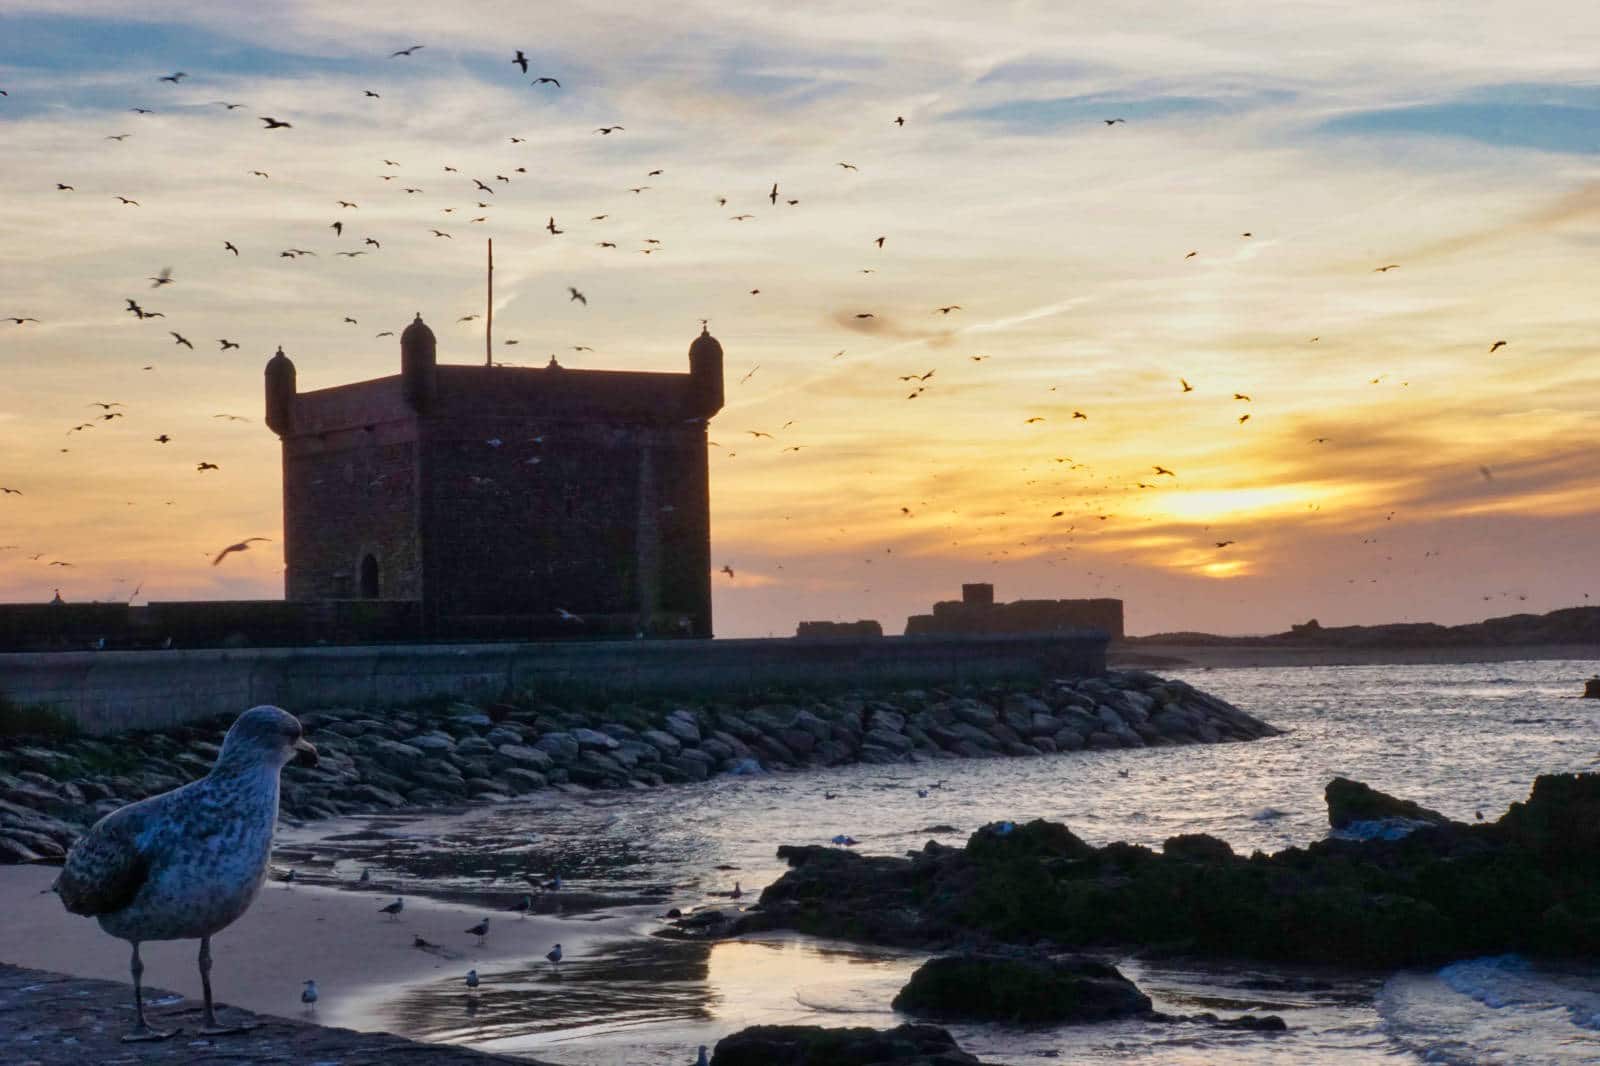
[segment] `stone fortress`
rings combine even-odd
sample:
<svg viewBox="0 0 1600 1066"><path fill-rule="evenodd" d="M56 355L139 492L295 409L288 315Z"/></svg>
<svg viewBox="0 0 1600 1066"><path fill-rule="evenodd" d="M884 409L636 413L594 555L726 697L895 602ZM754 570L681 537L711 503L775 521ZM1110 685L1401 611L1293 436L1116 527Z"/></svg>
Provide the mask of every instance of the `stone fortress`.
<svg viewBox="0 0 1600 1066"><path fill-rule="evenodd" d="M265 365L266 425L282 439L285 590L289 602L406 601L419 604L424 631L444 637L527 619L526 632L703 637L712 636L707 422L724 404L723 349L705 329L689 348L689 373L576 370L551 362L543 368L439 364L435 336L419 316L400 337L401 365L398 375L308 392L297 391L295 366L281 350Z"/></svg>

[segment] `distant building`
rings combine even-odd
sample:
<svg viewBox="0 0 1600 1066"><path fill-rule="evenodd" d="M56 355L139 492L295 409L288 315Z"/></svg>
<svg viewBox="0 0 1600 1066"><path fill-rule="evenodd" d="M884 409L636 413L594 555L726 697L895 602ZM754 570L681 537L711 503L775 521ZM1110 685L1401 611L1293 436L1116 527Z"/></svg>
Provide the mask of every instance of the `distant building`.
<svg viewBox="0 0 1600 1066"><path fill-rule="evenodd" d="M529 618L535 631L711 636L707 422L724 405L723 351L705 330L690 346L688 374L573 370L551 362L542 368L438 364L435 336L419 315L400 337L401 371L395 376L303 393L297 391L295 365L279 350L265 368L266 423L282 440L286 599L293 601L385 600L419 603L425 631L434 636L464 635L485 619Z"/></svg>
<svg viewBox="0 0 1600 1066"><path fill-rule="evenodd" d="M1113 641L1124 637L1123 604L1120 599L1022 600L999 604L995 603L993 584L976 583L962 585L962 600L935 602L931 614L910 616L906 628L906 635L995 633L1033 633L1092 628L1104 631Z"/></svg>
<svg viewBox="0 0 1600 1066"><path fill-rule="evenodd" d="M854 622L820 621L803 621L798 623L796 637L801 638L844 637L858 638L863 637L881 638L884 634L881 624L875 620L859 620Z"/></svg>

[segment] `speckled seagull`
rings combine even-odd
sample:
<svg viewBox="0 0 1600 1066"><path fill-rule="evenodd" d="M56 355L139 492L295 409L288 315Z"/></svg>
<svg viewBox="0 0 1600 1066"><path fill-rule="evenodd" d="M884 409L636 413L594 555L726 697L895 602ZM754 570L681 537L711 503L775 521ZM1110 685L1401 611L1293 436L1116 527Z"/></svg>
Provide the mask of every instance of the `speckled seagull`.
<svg viewBox="0 0 1600 1066"><path fill-rule="evenodd" d="M210 938L240 917L252 903L265 880L278 814L280 769L303 752L315 766L317 755L294 715L265 704L243 712L228 731L216 762L206 777L174 790L122 807L99 820L72 848L55 887L69 912L97 918L104 931L131 943L137 1026L124 1042L164 1040L179 1032L155 1030L146 1021L142 1000L140 943L151 940L200 939L198 963L204 995L204 1036L246 1032L249 1026L224 1027L217 1025L212 1002Z"/></svg>

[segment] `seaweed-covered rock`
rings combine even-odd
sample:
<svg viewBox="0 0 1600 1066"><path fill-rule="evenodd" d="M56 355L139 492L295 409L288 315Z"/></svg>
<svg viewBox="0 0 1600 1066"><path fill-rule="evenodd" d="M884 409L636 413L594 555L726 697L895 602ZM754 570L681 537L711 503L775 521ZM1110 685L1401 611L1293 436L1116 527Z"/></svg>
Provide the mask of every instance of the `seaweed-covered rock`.
<svg viewBox="0 0 1600 1066"><path fill-rule="evenodd" d="M882 1031L863 1027L834 1029L811 1026L755 1026L719 1040L711 1059L711 1066L878 1066L883 1063L898 1066L974 1066L980 1060L960 1049L948 1032L933 1025L905 1025Z"/></svg>
<svg viewBox="0 0 1600 1066"><path fill-rule="evenodd" d="M1112 965L1084 956L1037 958L966 953L937 957L923 964L893 1001L893 1008L916 1016L944 1020L983 1021L1018 1023L1090 1023L1149 1012L1152 1001Z"/></svg>
<svg viewBox="0 0 1600 1066"><path fill-rule="evenodd" d="M1325 793L1330 825L1335 829L1343 829L1355 822L1374 822L1392 819L1398 819L1443 825L1451 821L1445 815L1422 807L1411 801L1395 798L1361 783L1337 776L1326 786Z"/></svg>

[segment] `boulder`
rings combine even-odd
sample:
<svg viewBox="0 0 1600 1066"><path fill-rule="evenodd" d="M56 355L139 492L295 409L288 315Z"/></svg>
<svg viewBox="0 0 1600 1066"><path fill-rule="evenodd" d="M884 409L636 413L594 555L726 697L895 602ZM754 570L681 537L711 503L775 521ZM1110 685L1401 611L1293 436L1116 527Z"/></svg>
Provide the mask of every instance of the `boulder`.
<svg viewBox="0 0 1600 1066"><path fill-rule="evenodd" d="M1445 815L1422 807L1411 801L1399 799L1378 791L1362 783L1336 776L1326 787L1325 792L1330 825L1335 829L1343 829L1355 822L1374 822L1397 818L1442 825L1451 822Z"/></svg>
<svg viewBox="0 0 1600 1066"><path fill-rule="evenodd" d="M682 750L683 744L674 734L656 729L650 729L640 732L640 739L657 749L663 759L676 755Z"/></svg>
<svg viewBox="0 0 1600 1066"><path fill-rule="evenodd" d="M892 1002L893 1009L921 1017L949 1020L1029 1024L1033 1023L1084 1024L1149 1012L1152 1001L1111 965L1085 956L1046 958L969 954L935 957L922 965Z"/></svg>
<svg viewBox="0 0 1600 1066"><path fill-rule="evenodd" d="M813 1026L755 1026L719 1040L711 1060L711 1066L879 1066L886 1063L901 1066L977 1066L979 1059L962 1051L947 1031L934 1026L907 1024L888 1031L863 1028L830 1029Z"/></svg>
<svg viewBox="0 0 1600 1066"><path fill-rule="evenodd" d="M619 747L618 739L604 732L585 728L572 729L571 734L578 744L581 750L588 749L593 749L601 751L611 751Z"/></svg>
<svg viewBox="0 0 1600 1066"><path fill-rule="evenodd" d="M579 741L569 732L548 732L543 734L534 742L533 747L546 753L556 761L566 763L577 759L580 752Z"/></svg>
<svg viewBox="0 0 1600 1066"><path fill-rule="evenodd" d="M689 744L698 744L701 738L701 732L693 715L686 711L678 710L669 715L664 724L665 730L684 743Z"/></svg>
<svg viewBox="0 0 1600 1066"><path fill-rule="evenodd" d="M502 744L496 751L502 758L515 765L540 773L545 773L554 765L554 759L547 751L519 744Z"/></svg>

